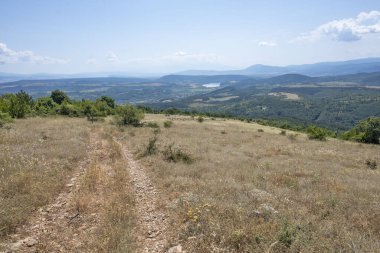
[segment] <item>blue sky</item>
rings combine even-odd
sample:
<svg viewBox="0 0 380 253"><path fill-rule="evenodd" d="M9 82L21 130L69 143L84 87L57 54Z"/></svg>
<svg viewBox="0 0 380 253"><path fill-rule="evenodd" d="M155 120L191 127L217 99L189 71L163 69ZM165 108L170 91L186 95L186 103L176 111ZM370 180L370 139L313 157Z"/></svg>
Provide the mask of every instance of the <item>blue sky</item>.
<svg viewBox="0 0 380 253"><path fill-rule="evenodd" d="M166 73L189 69L234 69L246 67L253 64L287 65L380 56L380 0L342 0L296 1L268 0L264 1L246 0L194 0L190 1L174 0L87 0L64 0L60 1L42 0L1 0L0 5L0 72L29 73L125 72L132 73Z"/></svg>

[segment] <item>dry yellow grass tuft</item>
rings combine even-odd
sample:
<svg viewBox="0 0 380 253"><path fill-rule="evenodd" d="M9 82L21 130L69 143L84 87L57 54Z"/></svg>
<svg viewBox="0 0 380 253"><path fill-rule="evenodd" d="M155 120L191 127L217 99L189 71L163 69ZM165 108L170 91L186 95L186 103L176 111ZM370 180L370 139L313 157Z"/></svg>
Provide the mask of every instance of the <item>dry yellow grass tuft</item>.
<svg viewBox="0 0 380 253"><path fill-rule="evenodd" d="M13 124L11 129L0 129L0 232L0 236L14 232L16 227L26 222L30 215L39 207L46 204L50 201L58 194L65 184L66 180L71 173L73 168L78 166L79 161L86 157L86 148L89 138L89 126L87 122L82 119L62 118L44 119L46 118L32 118L34 119L18 120Z"/></svg>
<svg viewBox="0 0 380 253"><path fill-rule="evenodd" d="M380 174L379 170L369 170L366 165L366 160L371 159L380 162L380 146L366 145L330 139L326 142L312 141L302 134L296 135L289 130L286 135L280 135L280 129L230 120L206 120L201 124L189 117L175 116L169 119L174 122L172 128L162 128L157 135L156 147L161 151L173 144L189 153L193 159L192 164L166 162L161 152L141 158L141 162L148 168L152 179L159 187L165 197L162 208L170 214L173 233L178 232L181 242L189 252L264 252L268 250L272 252L376 252L380 247ZM142 152L154 134L151 128L129 128L117 134L124 136L125 143L138 154ZM162 115L147 115L145 120L155 122L160 125L169 118Z"/></svg>

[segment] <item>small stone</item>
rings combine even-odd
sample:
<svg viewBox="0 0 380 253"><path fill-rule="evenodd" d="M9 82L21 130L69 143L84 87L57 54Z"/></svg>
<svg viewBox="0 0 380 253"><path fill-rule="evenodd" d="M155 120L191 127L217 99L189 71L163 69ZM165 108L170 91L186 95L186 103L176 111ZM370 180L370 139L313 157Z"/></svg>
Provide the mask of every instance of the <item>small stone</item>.
<svg viewBox="0 0 380 253"><path fill-rule="evenodd" d="M182 251L182 247L181 245L177 245L177 246L172 247L166 252L169 253L184 253L183 249Z"/></svg>
<svg viewBox="0 0 380 253"><path fill-rule="evenodd" d="M23 240L23 244L27 246L27 247L31 247L37 244L39 242L34 238L31 237L27 238Z"/></svg>

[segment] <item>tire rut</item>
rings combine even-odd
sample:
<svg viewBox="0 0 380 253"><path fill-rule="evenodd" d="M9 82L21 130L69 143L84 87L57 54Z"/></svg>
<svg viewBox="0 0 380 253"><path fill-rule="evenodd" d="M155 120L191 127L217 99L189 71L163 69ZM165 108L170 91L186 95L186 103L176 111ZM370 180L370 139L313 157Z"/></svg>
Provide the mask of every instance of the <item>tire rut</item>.
<svg viewBox="0 0 380 253"><path fill-rule="evenodd" d="M152 183L150 179L145 172L143 167L134 159L133 154L129 151L127 147L116 140L116 141L122 148L124 158L128 163L127 168L134 186L136 199L136 206L138 218L138 243L142 253L160 253L165 252L169 245L168 222L168 217L158 208L159 198L159 193ZM183 251L174 251L178 253ZM169 249L169 252L174 252Z"/></svg>

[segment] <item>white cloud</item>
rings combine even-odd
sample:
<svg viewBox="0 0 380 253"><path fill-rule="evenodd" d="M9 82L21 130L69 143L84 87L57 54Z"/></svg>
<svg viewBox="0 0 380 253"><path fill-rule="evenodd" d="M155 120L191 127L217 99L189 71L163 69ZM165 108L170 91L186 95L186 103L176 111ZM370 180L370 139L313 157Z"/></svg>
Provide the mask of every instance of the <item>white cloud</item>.
<svg viewBox="0 0 380 253"><path fill-rule="evenodd" d="M177 56L186 56L189 54L183 51L177 51L177 53L176 51L174 55Z"/></svg>
<svg viewBox="0 0 380 253"><path fill-rule="evenodd" d="M329 22L318 27L310 33L304 34L296 39L298 40L314 40L323 37L329 37L335 40L348 42L361 40L366 34L380 33L380 11L371 11L369 12L362 12L358 14L355 18L336 20Z"/></svg>
<svg viewBox="0 0 380 253"><path fill-rule="evenodd" d="M25 63L46 64L63 64L68 63L68 60L59 59L46 56L42 56L38 55L33 52L28 50L24 51L16 51L9 48L8 48L6 44L2 43L0 43L0 62L1 64L12 63Z"/></svg>
<svg viewBox="0 0 380 253"><path fill-rule="evenodd" d="M273 41L261 41L257 43L259 44L258 45L262 47L275 47L279 45L275 42Z"/></svg>
<svg viewBox="0 0 380 253"><path fill-rule="evenodd" d="M114 53L115 52L109 51L106 57L106 59L107 61L113 63L113 62L117 62L119 61L119 57Z"/></svg>

